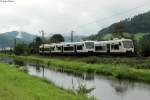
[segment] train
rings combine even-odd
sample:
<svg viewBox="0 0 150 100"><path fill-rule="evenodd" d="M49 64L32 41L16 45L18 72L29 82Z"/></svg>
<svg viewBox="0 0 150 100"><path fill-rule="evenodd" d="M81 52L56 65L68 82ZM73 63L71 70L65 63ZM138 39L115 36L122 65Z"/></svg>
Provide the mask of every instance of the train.
<svg viewBox="0 0 150 100"><path fill-rule="evenodd" d="M6 53L10 54L14 53L14 48L8 47L2 47L4 48L0 48L0 53Z"/></svg>
<svg viewBox="0 0 150 100"><path fill-rule="evenodd" d="M114 40L104 41L90 41L92 40L88 41L74 42L65 42L57 43L47 44L43 44L39 46L39 54L46 54L44 55L53 54L69 54L73 55L86 54L97 54L95 55L100 54L134 54L134 45L132 40L130 39L112 39Z"/></svg>

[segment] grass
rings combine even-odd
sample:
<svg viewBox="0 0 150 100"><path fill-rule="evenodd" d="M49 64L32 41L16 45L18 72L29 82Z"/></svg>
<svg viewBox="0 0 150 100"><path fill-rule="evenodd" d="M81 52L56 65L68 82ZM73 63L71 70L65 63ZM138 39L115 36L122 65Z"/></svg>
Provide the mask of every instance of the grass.
<svg viewBox="0 0 150 100"><path fill-rule="evenodd" d="M27 74L14 67L11 67L15 65L9 65L5 63L0 62L0 100L90 100L84 95L82 95L76 94L71 91L62 89L62 88L57 87L52 83L46 80L46 79L34 77Z"/></svg>
<svg viewBox="0 0 150 100"><path fill-rule="evenodd" d="M103 38L105 40L111 40L113 35L111 34L105 34Z"/></svg>
<svg viewBox="0 0 150 100"><path fill-rule="evenodd" d="M83 58L77 59L77 60L85 62L91 64L103 64L101 63L106 64L111 64L115 65L119 64L123 64L131 68L132 66L132 68L141 69L150 69L150 60L149 58L141 57L98 57L95 56L91 57Z"/></svg>
<svg viewBox="0 0 150 100"><path fill-rule="evenodd" d="M139 41L143 36L149 34L147 33L136 33L138 34L134 34L135 40Z"/></svg>
<svg viewBox="0 0 150 100"><path fill-rule="evenodd" d="M55 57L50 58L41 56L10 56L8 57L12 57L16 59L19 59L33 61L38 61L38 62L50 65L52 66L50 67L61 68L68 71L72 72L76 71L77 72L83 72L100 74L113 76L113 77L121 79L126 79L130 80L146 82L150 83L150 71L148 67L146 67L146 66L149 66L150 59L148 58L141 59L133 58L124 58L118 57L120 58L108 57L109 58L105 57L101 58L97 57L93 58L94 59L93 61L89 59L92 59L92 57L86 58L80 58L62 57L64 58L60 57L59 58ZM140 67L142 65L145 66L145 67ZM141 65L140 65L137 65L141 63ZM95 61L97 62L92 62ZM138 67L135 66L139 66L139 67ZM144 63L145 65L143 65Z"/></svg>

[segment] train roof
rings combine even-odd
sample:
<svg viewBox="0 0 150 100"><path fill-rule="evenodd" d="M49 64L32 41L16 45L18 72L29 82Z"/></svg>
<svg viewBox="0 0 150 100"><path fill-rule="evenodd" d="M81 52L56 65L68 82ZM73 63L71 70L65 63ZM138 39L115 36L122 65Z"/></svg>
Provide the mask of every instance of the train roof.
<svg viewBox="0 0 150 100"><path fill-rule="evenodd" d="M52 45L48 44L44 44L44 47L50 47ZM38 47L42 48L43 46L43 44Z"/></svg>
<svg viewBox="0 0 150 100"><path fill-rule="evenodd" d="M67 44L79 44L87 42L96 42L94 41L82 41L78 42L62 42L57 44L64 44L62 45Z"/></svg>
<svg viewBox="0 0 150 100"><path fill-rule="evenodd" d="M107 43L111 43L124 41L133 41L130 39L126 39L122 38L124 39L117 39L105 41L97 41L95 42L96 44L101 43L105 43L103 44Z"/></svg>

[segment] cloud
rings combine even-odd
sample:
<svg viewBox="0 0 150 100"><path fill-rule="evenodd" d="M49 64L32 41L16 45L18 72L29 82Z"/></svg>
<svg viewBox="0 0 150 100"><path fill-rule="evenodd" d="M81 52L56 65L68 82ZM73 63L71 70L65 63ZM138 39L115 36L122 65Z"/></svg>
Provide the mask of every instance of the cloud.
<svg viewBox="0 0 150 100"><path fill-rule="evenodd" d="M0 3L0 27L1 33L5 31L17 30L26 31L35 34L40 34L37 32L42 29L46 31L46 33L61 33L65 35L66 35L70 34L71 30L77 31L76 32L76 34L80 34L84 35L95 34L102 28L108 26L114 22L124 19L128 17L131 17L137 14L145 12L150 10L149 5L144 5L141 7L137 8L133 11L110 18L109 16L122 12L123 12L131 8L139 6L144 3L150 1L148 0L139 0L135 1L127 0L108 0L110 1L102 0L15 0L15 2L13 3Z"/></svg>

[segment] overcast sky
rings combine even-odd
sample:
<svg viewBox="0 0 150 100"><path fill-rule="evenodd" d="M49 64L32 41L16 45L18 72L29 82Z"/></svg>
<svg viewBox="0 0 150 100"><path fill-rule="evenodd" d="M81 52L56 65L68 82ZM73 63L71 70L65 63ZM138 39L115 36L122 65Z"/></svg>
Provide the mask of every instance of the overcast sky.
<svg viewBox="0 0 150 100"><path fill-rule="evenodd" d="M76 34L86 35L95 34L101 29L113 23L118 21L129 17L133 17L135 15L149 11L150 11L150 0L13 0L16 2L12 2L6 3L0 2L0 33L8 31L17 30L29 32L35 34L39 34L38 31L42 29L48 34L61 33L64 35L66 35L70 34L71 30L74 30ZM126 13L127 10L137 7L136 9L129 11L131 12L127 12ZM115 15L114 17L110 17L110 16ZM125 12L124 14L121 12Z"/></svg>

